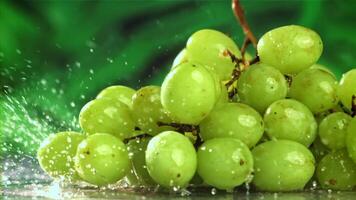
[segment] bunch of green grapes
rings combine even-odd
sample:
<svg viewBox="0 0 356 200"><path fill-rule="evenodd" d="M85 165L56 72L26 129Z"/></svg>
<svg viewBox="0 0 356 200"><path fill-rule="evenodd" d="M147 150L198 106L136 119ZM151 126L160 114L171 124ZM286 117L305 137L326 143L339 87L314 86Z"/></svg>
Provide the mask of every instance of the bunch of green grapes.
<svg viewBox="0 0 356 200"><path fill-rule="evenodd" d="M161 187L176 191L190 186L209 187L230 191L244 184L253 184L256 190L274 192L302 190L313 180L317 180L322 189L346 190L351 189L356 185L356 94L356 69L346 72L339 83L332 71L316 63L322 53L323 46L320 36L315 32L302 26L290 25L270 30L260 38L257 44L257 53L255 58L240 50L233 40L219 31L208 29L199 30L190 36L183 50L178 54L161 86L145 86L137 90L121 85L111 86L101 91L97 96L83 107L79 114L79 120L82 133L70 132L61 132L51 136L43 142L38 151L38 161L45 172L55 179L74 181L84 181L92 185L101 186L125 182L131 187Z"/></svg>

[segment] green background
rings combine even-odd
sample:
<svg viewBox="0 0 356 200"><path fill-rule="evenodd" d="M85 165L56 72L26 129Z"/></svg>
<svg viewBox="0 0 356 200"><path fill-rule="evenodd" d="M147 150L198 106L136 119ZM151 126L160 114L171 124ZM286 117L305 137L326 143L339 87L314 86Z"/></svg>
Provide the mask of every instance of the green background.
<svg viewBox="0 0 356 200"><path fill-rule="evenodd" d="M78 130L77 117L80 109L88 101L94 98L101 89L114 84L123 84L135 88L150 84L160 84L176 55L184 46L189 35L202 28L213 28L228 34L240 45L244 38L241 29L234 18L229 0L213 1L162 1L32 1L21 1L1 0L0 5L0 84L1 88L0 120L1 141L0 156L15 153L33 155L40 142L50 133L66 129ZM356 38L355 15L356 1L329 0L289 1L246 0L242 2L249 23L256 36L260 37L264 32L281 25L296 24L307 26L317 31L323 39L324 49L320 62L334 71L338 77L354 65L356 50Z"/></svg>

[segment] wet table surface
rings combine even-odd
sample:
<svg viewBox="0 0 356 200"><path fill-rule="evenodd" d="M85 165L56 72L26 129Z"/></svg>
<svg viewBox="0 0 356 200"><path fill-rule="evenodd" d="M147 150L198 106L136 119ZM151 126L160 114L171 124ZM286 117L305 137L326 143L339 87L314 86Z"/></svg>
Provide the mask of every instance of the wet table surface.
<svg viewBox="0 0 356 200"><path fill-rule="evenodd" d="M178 192L146 192L129 189L102 189L70 187L61 187L57 184L45 184L13 185L7 186L0 189L0 199L78 199L117 199L140 200L163 200L170 199L174 200L187 199L208 200L212 199L217 200L266 200L309 200L320 199L343 200L352 200L356 199L356 191L352 192L320 191L299 192L289 193L264 193L240 191L236 191L229 193L221 191L217 191L213 196L211 189L201 189L189 192L188 191Z"/></svg>

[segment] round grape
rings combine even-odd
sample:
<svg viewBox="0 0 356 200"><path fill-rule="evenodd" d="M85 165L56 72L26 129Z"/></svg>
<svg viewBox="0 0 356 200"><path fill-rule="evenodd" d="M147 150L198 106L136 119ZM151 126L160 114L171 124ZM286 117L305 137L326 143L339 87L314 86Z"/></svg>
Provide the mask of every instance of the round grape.
<svg viewBox="0 0 356 200"><path fill-rule="evenodd" d="M318 181L322 188L326 189L343 190L351 190L356 184L356 165L348 156L347 152L344 150L338 150L340 151L333 152L327 155L319 162L316 173Z"/></svg>
<svg viewBox="0 0 356 200"><path fill-rule="evenodd" d="M186 48L184 48L184 50L183 48L175 58L173 62L171 70L172 69L173 69L180 64L184 62L187 62L188 60L188 56Z"/></svg>
<svg viewBox="0 0 356 200"><path fill-rule="evenodd" d="M196 152L193 145L189 139L183 135L177 132L173 131L167 131L159 134L155 136L149 141L146 152L145 158L148 171L153 180L159 184L165 187L186 187L194 175L196 171L197 163L197 159Z"/></svg>
<svg viewBox="0 0 356 200"><path fill-rule="evenodd" d="M350 156L356 164L356 118L355 116L352 120L351 119L347 128L346 141L346 145L348 152Z"/></svg>
<svg viewBox="0 0 356 200"><path fill-rule="evenodd" d="M180 65L171 71L169 73L164 80L161 90L161 101L164 109L168 111L168 113L172 120L180 123L191 124L198 124L202 119L206 117L213 108L217 99L216 89L217 91L216 81L209 71L197 63L185 62Z"/></svg>
<svg viewBox="0 0 356 200"><path fill-rule="evenodd" d="M133 89L132 88L120 85L115 85L117 86L111 86L104 89L98 94L96 98L108 98L112 99L117 100L125 104L129 107L131 107L132 103L131 98L132 100L132 97L136 91Z"/></svg>
<svg viewBox="0 0 356 200"><path fill-rule="evenodd" d="M130 159L132 163L133 169L137 177L140 184L143 185L151 185L155 184L153 180L148 173L145 158L145 152L147 148L147 146L151 138L150 137L147 137L143 138L139 138L131 140L127 143L127 147L129 154Z"/></svg>
<svg viewBox="0 0 356 200"><path fill-rule="evenodd" d="M253 160L252 155L250 151L246 145L238 139L228 138L216 138L207 141L199 148L198 153L198 173L205 182L210 185L219 189L231 189L242 184L247 181L251 178L251 174L253 170Z"/></svg>
<svg viewBox="0 0 356 200"><path fill-rule="evenodd" d="M259 141L262 136L264 131L264 127L263 120L259 113L252 108L244 104L236 103L226 103L214 109L200 124L200 135L204 141L209 140L215 138L225 138L229 137L238 139L245 143L248 147L252 147Z"/></svg>
<svg viewBox="0 0 356 200"><path fill-rule="evenodd" d="M237 91L241 102L245 103L251 106L261 113L264 113L268 106L275 101L280 99L284 99L287 95L288 87L287 83L283 75L276 69L267 65L261 64L255 64L250 66L247 70L243 72L237 82Z"/></svg>
<svg viewBox="0 0 356 200"><path fill-rule="evenodd" d="M319 113L330 109L336 106L338 102L337 91L337 81L333 75L326 71L319 69L311 68L305 70L301 72L293 78L289 93L289 96L301 102L307 106L313 113Z"/></svg>
<svg viewBox="0 0 356 200"><path fill-rule="evenodd" d="M277 140L273 141L268 141L257 146L251 151L254 159L254 176L253 183L259 190L266 191L272 191L274 192L300 190L304 188L304 187L313 175L315 168L315 160L311 152L304 146L297 142L286 140Z"/></svg>
<svg viewBox="0 0 356 200"><path fill-rule="evenodd" d="M85 132L89 134L102 133L107 133L116 136L121 139L130 137L135 134L135 125L130 112L129 108L124 104L119 101L113 99L103 98L99 98L101 99L96 99L89 102L84 106L80 112L79 119L80 125Z"/></svg>
<svg viewBox="0 0 356 200"><path fill-rule="evenodd" d="M233 70L235 65L227 51L229 51L237 57L241 58L241 54L238 48L232 39L227 36L219 31L207 29L203 29L196 32L188 39L186 47L187 51L187 57L189 61L195 61L201 63L205 67L210 70L215 74L217 74L220 80L226 80L230 79Z"/></svg>
<svg viewBox="0 0 356 200"><path fill-rule="evenodd" d="M313 115L307 107L301 103L295 100L291 99L283 99L275 102L268 107L264 116L265 130L268 136L272 139L286 139L295 141L308 146L313 142L317 134L317 124L315 119Z"/></svg>
<svg viewBox="0 0 356 200"><path fill-rule="evenodd" d="M339 83L338 92L338 94L339 98L344 106L351 110L352 100L352 96L355 96L356 99L356 69L352 69L344 74L343 75Z"/></svg>
<svg viewBox="0 0 356 200"><path fill-rule="evenodd" d="M163 109L160 98L161 88L158 86L147 86L138 90L134 95L132 99L132 115L135 120L138 127L143 131L151 135L155 135L166 130L171 130L171 127L165 126L159 126L157 123L159 122L170 123L171 119L168 117L167 112Z"/></svg>
<svg viewBox="0 0 356 200"><path fill-rule="evenodd" d="M262 36L258 42L257 47L257 51L261 62L272 66L278 69L284 74L296 74L305 69L311 66L317 62L322 53L323 47L322 41L319 35L314 31L304 27L295 25L290 25L286 26L283 26L269 31Z"/></svg>
<svg viewBox="0 0 356 200"><path fill-rule="evenodd" d="M89 183L100 186L115 183L121 179L127 174L129 173L130 167L130 163L128 153L124 144L124 143L114 136L109 134L98 133L89 136L79 144L75 158L75 168L81 178Z"/></svg>
<svg viewBox="0 0 356 200"><path fill-rule="evenodd" d="M346 144L346 134L348 125L352 118L348 115L342 112L337 112L329 115L322 120L319 126L319 128L318 133L322 143L330 149L335 150L345 148Z"/></svg>
<svg viewBox="0 0 356 200"><path fill-rule="evenodd" d="M69 180L75 180L79 178L74 168L74 163L73 159L76 153L77 147L80 142L86 138L82 133L72 132L68 132L61 132L50 136L45 140L42 143L38 150L37 154L37 158L42 169L49 175L54 178L64 177Z"/></svg>

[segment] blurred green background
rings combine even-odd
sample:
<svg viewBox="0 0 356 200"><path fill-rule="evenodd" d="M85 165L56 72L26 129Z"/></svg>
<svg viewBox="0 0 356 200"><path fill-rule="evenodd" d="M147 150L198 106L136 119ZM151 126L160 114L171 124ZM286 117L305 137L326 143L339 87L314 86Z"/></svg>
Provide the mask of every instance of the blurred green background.
<svg viewBox="0 0 356 200"><path fill-rule="evenodd" d="M69 129L78 130L77 117L80 109L88 101L95 97L101 89L114 84L122 84L137 88L149 84L160 84L168 70L176 54L183 48L188 37L194 32L203 28L217 29L228 34L240 45L244 38L241 29L233 17L230 0L200 1L175 0L145 1L131 1L127 0L117 1L36 1L0 0L0 7L0 123L1 139L0 158L13 152L33 155L42 139L52 132ZM258 38L268 30L282 25L297 24L312 28L320 34L324 42L324 50L320 63L326 65L339 76L353 66L356 53L356 17L355 13L356 1L325 0L272 0L244 0L242 4L251 27Z"/></svg>

